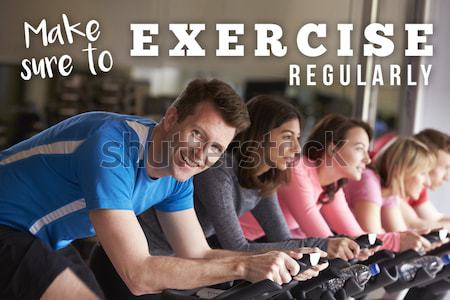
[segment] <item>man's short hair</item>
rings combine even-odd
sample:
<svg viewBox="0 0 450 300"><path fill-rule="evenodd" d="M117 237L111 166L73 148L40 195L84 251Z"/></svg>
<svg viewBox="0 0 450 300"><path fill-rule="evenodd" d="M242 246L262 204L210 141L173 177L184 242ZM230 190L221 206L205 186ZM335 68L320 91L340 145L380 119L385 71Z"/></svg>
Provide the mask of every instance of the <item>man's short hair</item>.
<svg viewBox="0 0 450 300"><path fill-rule="evenodd" d="M246 106L242 99L229 85L222 81L215 79L210 80L202 79L195 79L188 83L188 84L176 100L172 104L177 110L178 122L182 122L187 116L194 114L198 106L198 104L206 102L211 103L229 126L236 128L236 134L247 128L251 124Z"/></svg>
<svg viewBox="0 0 450 300"><path fill-rule="evenodd" d="M447 134L440 131L433 129L429 128L421 131L414 136L417 139L428 146L432 152L437 152L440 150L445 152L450 153L450 136Z"/></svg>

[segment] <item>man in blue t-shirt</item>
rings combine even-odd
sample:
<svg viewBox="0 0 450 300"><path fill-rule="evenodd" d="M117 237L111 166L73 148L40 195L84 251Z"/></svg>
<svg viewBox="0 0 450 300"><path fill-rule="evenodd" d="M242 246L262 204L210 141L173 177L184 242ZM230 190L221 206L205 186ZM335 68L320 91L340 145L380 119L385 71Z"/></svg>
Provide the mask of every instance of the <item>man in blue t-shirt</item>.
<svg viewBox="0 0 450 300"><path fill-rule="evenodd" d="M191 178L216 162L236 134L248 126L249 120L245 106L239 96L226 84L217 80L195 80L190 83L167 111L159 124L141 117L99 112L86 113L68 119L0 153L0 293L0 299L96 299L103 296L89 270L79 266L79 257L62 253L73 240L96 235L115 269L132 293L136 295L155 293L167 288L186 289L237 279L255 281L269 278L279 283L288 282L300 266L292 259L300 256L299 252L292 252L290 256L281 252L254 255L221 250L213 250L208 246L193 209L193 190ZM151 207L155 207L162 227L177 257L151 256L146 238L135 216Z"/></svg>

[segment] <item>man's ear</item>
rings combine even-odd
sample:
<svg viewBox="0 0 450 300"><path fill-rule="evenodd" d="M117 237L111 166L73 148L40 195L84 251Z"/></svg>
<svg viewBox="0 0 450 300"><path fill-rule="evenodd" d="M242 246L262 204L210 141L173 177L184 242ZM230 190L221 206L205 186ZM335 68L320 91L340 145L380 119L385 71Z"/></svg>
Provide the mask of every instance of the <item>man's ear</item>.
<svg viewBox="0 0 450 300"><path fill-rule="evenodd" d="M163 124L164 128L165 131L169 131L174 127L178 120L178 115L177 110L175 106L170 106L167 110L164 116L164 120Z"/></svg>

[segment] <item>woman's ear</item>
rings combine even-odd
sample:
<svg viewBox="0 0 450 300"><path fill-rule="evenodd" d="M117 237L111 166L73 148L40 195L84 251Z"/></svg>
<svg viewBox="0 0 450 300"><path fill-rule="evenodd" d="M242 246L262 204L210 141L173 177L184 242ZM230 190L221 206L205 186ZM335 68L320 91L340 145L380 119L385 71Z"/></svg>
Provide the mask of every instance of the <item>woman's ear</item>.
<svg viewBox="0 0 450 300"><path fill-rule="evenodd" d="M174 127L178 120L178 115L177 110L175 106L170 106L167 110L163 118L163 122L162 122L164 130L167 131L172 131L170 130Z"/></svg>

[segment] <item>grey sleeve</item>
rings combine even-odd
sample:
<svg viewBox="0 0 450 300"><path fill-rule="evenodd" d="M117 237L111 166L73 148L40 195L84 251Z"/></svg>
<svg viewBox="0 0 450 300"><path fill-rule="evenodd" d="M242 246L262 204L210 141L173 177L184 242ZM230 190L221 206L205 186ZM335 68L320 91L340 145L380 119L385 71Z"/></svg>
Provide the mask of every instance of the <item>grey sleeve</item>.
<svg viewBox="0 0 450 300"><path fill-rule="evenodd" d="M252 213L264 231L268 242L277 242L284 241L286 248L307 247L317 247L326 251L328 244L327 239L319 238L291 239L291 235L278 201L276 194L271 195L273 196L262 198L256 207L252 210Z"/></svg>
<svg viewBox="0 0 450 300"><path fill-rule="evenodd" d="M145 234L151 255L159 256L160 255L166 256L170 256L174 255L174 251L172 250L171 246L167 240L161 227L157 216L155 208L151 208L138 216L138 220Z"/></svg>
<svg viewBox="0 0 450 300"><path fill-rule="evenodd" d="M194 192L196 204L199 201L204 208L203 215L199 214L199 218L204 218L211 223L214 228L217 238L222 248L231 250L244 251L261 251L291 249L299 247L300 242L295 240L272 243L250 243L246 240L240 225L234 204L233 197L233 192L235 188L233 185L232 175L221 168L213 168L194 177Z"/></svg>

